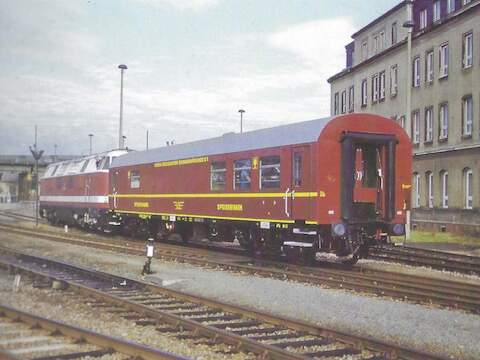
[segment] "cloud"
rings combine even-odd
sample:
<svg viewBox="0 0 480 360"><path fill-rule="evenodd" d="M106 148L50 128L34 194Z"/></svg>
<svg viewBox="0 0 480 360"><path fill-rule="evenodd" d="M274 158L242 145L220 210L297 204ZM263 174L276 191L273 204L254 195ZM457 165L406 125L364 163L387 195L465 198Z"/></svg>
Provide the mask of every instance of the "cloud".
<svg viewBox="0 0 480 360"><path fill-rule="evenodd" d="M344 46L354 29L348 17L290 25L269 33L223 34L213 40L160 55L154 52L130 53L124 60L129 67L125 75L125 94L124 125L128 146L141 150L145 143L145 131L149 129L151 146L159 146L172 139L179 143L214 136L239 129L239 108L245 108L244 129L250 130L329 115L330 93L326 80L344 64ZM40 9L36 20L34 11L22 1L12 17L18 25L6 26L15 38L0 35L2 50L0 62L6 55L22 66L19 70L10 64L0 68L0 151L4 153L25 153L33 139L33 126L38 123L41 147L51 154L55 143L61 153L79 154L88 152L88 133L94 133L94 149L101 152L117 145L120 74L105 45L109 39L91 33L82 24L82 18L89 15L80 8L64 8L56 1L54 6ZM216 0L171 1L133 0L154 6L169 5L194 10L218 4ZM75 24L67 25L74 18Z"/></svg>
<svg viewBox="0 0 480 360"><path fill-rule="evenodd" d="M142 3L149 6L160 7L166 6L165 5L177 8L181 10L198 10L212 7L218 3L218 0L130 0L132 1Z"/></svg>

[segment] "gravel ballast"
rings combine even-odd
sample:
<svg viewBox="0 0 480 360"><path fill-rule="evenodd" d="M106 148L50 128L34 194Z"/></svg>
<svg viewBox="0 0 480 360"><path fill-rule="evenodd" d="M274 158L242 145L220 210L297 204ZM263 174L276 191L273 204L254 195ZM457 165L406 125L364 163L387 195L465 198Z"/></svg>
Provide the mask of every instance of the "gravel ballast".
<svg viewBox="0 0 480 360"><path fill-rule="evenodd" d="M366 296L357 295L349 292L290 282L222 271L210 270L184 264L169 262L161 262L155 259L153 263L153 270L157 273L144 280L158 283L161 279L171 281L171 288L233 304L247 306L257 310L304 320L325 327L371 337L393 343L443 355L447 354L453 359L480 359L480 316L456 311L435 308ZM95 249L90 251L77 246L52 242L44 240L32 240L16 236L13 242L12 236L0 236L0 244L30 251L35 254L56 258L81 265L130 277L142 279L139 274L144 261L142 257L119 254Z"/></svg>
<svg viewBox="0 0 480 360"><path fill-rule="evenodd" d="M71 296L65 296L63 291L48 289L39 289L32 287L28 280L23 279L17 292L13 292L13 283L14 277L0 270L0 303L9 306L44 317L95 331L104 334L133 341L190 358L201 359L244 359L253 358L253 355L239 354L221 354L212 350L228 351L226 347L220 344L213 347L195 344L189 340L180 341L173 336L169 336L156 331L154 326L140 326L115 314L108 313L88 305L88 299Z"/></svg>

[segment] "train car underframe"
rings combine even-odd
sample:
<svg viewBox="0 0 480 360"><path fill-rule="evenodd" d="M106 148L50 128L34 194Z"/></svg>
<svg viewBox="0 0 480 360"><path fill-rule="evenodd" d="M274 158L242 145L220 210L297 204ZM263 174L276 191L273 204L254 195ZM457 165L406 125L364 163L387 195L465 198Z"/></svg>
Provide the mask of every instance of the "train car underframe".
<svg viewBox="0 0 480 360"><path fill-rule="evenodd" d="M368 247L379 240L379 235L385 236L388 225L381 223L369 223L344 226L343 224L307 225L303 223L293 224L284 224L270 223L268 228L261 228L261 223L246 221L231 221L197 218L172 217L147 215L141 216L122 214L117 221L123 225L119 227L124 235L141 239L152 237L159 241L174 238L180 238L182 242L209 240L213 242L236 242L251 253L255 258L272 258L285 257L288 261L312 263L317 259L352 264L359 259L368 255Z"/></svg>
<svg viewBox="0 0 480 360"><path fill-rule="evenodd" d="M59 206L41 206L40 211L40 216L48 221L51 225L63 225L78 226L86 229L95 230L107 233L112 232L115 227L112 227L112 221L114 221L111 216L109 210L104 208L89 208L81 207Z"/></svg>

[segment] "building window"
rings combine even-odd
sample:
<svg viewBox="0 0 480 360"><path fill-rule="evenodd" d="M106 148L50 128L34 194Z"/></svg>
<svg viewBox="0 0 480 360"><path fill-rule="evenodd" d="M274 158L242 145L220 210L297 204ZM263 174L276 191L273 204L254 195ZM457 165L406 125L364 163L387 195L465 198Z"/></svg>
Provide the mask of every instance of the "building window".
<svg viewBox="0 0 480 360"><path fill-rule="evenodd" d="M404 129L405 129L406 120L406 116L404 115L400 116L400 117L398 122L400 126Z"/></svg>
<svg viewBox="0 0 480 360"><path fill-rule="evenodd" d="M364 40L361 45L361 54L362 60L366 60L368 56L368 44L367 40Z"/></svg>
<svg viewBox="0 0 480 360"><path fill-rule="evenodd" d="M384 100L385 98L385 71L383 71L379 73L379 97L380 101Z"/></svg>
<svg viewBox="0 0 480 360"><path fill-rule="evenodd" d="M468 33L463 35L462 52L463 53L462 60L462 67L464 68L468 68L472 66L473 62L473 34L474 33L470 32Z"/></svg>
<svg viewBox="0 0 480 360"><path fill-rule="evenodd" d="M413 202L414 208L419 208L420 206L420 176L418 173L414 173L413 176Z"/></svg>
<svg viewBox="0 0 480 360"><path fill-rule="evenodd" d="M226 184L226 163L222 161L223 162L213 162L211 165L211 177L210 181L211 185L211 190L218 191L219 191L225 190Z"/></svg>
<svg viewBox="0 0 480 360"><path fill-rule="evenodd" d="M465 168L463 172L464 182L464 190L465 198L464 196L465 201L464 206L465 209L472 209L473 207L473 173L472 169L468 168Z"/></svg>
<svg viewBox="0 0 480 360"><path fill-rule="evenodd" d="M337 91L334 95L334 115L338 115L339 113L339 94Z"/></svg>
<svg viewBox="0 0 480 360"><path fill-rule="evenodd" d="M130 188L134 189L139 188L140 188L140 172L138 171L131 171L130 174Z"/></svg>
<svg viewBox="0 0 480 360"><path fill-rule="evenodd" d="M349 89L349 103L348 110L349 112L353 112L354 110L354 86L351 86Z"/></svg>
<svg viewBox="0 0 480 360"><path fill-rule="evenodd" d="M397 31L397 24L395 21L391 26L391 44L393 45L397 43L398 34Z"/></svg>
<svg viewBox="0 0 480 360"><path fill-rule="evenodd" d="M343 90L341 94L341 112L342 114L346 113L346 105L347 107L346 100L346 90Z"/></svg>
<svg viewBox="0 0 480 360"><path fill-rule="evenodd" d="M444 140L448 139L449 116L448 104L449 103L444 103L440 105L439 114L439 138L440 140Z"/></svg>
<svg viewBox="0 0 480 360"><path fill-rule="evenodd" d="M412 115L412 133L413 143L415 144L419 144L420 142L420 113L417 109L417 111L414 111Z"/></svg>
<svg viewBox="0 0 480 360"><path fill-rule="evenodd" d="M421 9L419 16L420 14L419 27L421 31L427 27L427 9L423 9L422 11Z"/></svg>
<svg viewBox="0 0 480 360"><path fill-rule="evenodd" d="M433 140L433 107L429 107L425 109L425 142L430 144Z"/></svg>
<svg viewBox="0 0 480 360"><path fill-rule="evenodd" d="M436 22L440 20L441 16L441 7L440 0L438 0L433 3L433 22Z"/></svg>
<svg viewBox="0 0 480 360"><path fill-rule="evenodd" d="M368 100L367 87L368 89L367 79L363 79L362 82L361 93L362 101L361 103L362 107L367 106Z"/></svg>
<svg viewBox="0 0 480 360"><path fill-rule="evenodd" d="M441 204L442 208L448 208L448 172L444 170L443 169L440 173L441 191Z"/></svg>
<svg viewBox="0 0 480 360"><path fill-rule="evenodd" d="M433 181L433 174L431 171L427 171L426 174L427 193L426 191L427 199L427 207L429 208L433 208L434 204Z"/></svg>
<svg viewBox="0 0 480 360"><path fill-rule="evenodd" d="M242 160L238 160L234 161L234 189L239 189L241 190L246 189L250 189L251 185L251 159L244 159Z"/></svg>
<svg viewBox="0 0 480 360"><path fill-rule="evenodd" d="M448 44L443 44L440 46L439 55L439 77L442 78L448 76L449 59L449 55Z"/></svg>
<svg viewBox="0 0 480 360"><path fill-rule="evenodd" d="M398 69L397 65L393 65L390 70L390 92L391 96L396 96L398 91Z"/></svg>
<svg viewBox="0 0 480 360"><path fill-rule="evenodd" d="M261 158L260 163L260 189L267 188L280 188L280 156L269 156Z"/></svg>
<svg viewBox="0 0 480 360"><path fill-rule="evenodd" d="M462 135L467 136L471 136L472 134L473 120L473 102L472 97L470 94L469 96L465 96L462 100L462 129L463 127Z"/></svg>
<svg viewBox="0 0 480 360"><path fill-rule="evenodd" d="M455 11L455 0L447 0L447 4L446 9L447 13L449 14Z"/></svg>
<svg viewBox="0 0 480 360"><path fill-rule="evenodd" d="M378 95L379 83L379 76L378 74L374 74L372 77L372 102L376 102L378 101L379 93Z"/></svg>
<svg viewBox="0 0 480 360"><path fill-rule="evenodd" d="M425 65L425 80L428 84L433 82L434 74L433 70L434 68L434 54L433 50L426 52Z"/></svg>
<svg viewBox="0 0 480 360"><path fill-rule="evenodd" d="M420 57L416 57L413 61L413 66L412 81L413 87L419 87L420 85Z"/></svg>

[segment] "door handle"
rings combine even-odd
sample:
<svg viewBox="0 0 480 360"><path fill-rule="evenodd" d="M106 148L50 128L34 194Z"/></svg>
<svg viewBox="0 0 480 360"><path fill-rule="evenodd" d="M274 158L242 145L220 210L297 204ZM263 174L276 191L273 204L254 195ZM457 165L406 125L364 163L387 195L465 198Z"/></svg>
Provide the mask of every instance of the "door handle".
<svg viewBox="0 0 480 360"><path fill-rule="evenodd" d="M288 195L290 194L288 194L290 190L290 188L286 188L288 189L285 191L284 201L285 207L285 215L288 217L290 217L290 214L288 210Z"/></svg>

